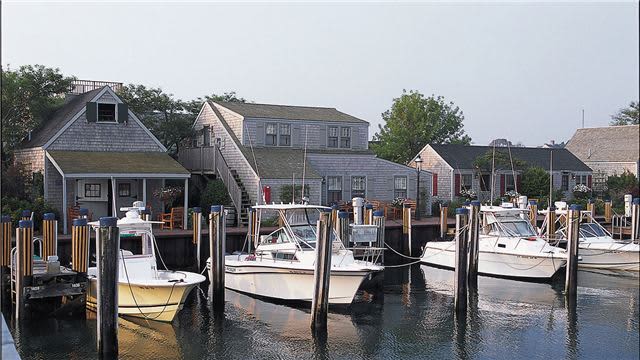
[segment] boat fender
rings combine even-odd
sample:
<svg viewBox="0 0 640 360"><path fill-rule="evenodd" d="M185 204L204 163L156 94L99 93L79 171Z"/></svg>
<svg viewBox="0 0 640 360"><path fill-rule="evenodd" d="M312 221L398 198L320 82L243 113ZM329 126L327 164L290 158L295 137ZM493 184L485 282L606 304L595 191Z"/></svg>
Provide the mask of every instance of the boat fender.
<svg viewBox="0 0 640 360"><path fill-rule="evenodd" d="M245 261L256 261L256 256L252 254L247 256L246 256L244 260Z"/></svg>
<svg viewBox="0 0 640 360"><path fill-rule="evenodd" d="M530 237L525 238L526 240L531 241L536 241L537 239L538 238L534 236L530 236Z"/></svg>

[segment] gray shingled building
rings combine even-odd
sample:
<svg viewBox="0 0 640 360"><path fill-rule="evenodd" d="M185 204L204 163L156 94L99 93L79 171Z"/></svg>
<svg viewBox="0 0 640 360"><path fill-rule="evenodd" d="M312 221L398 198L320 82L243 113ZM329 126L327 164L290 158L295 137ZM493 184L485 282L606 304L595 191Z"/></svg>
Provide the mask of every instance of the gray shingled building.
<svg viewBox="0 0 640 360"><path fill-rule="evenodd" d="M139 200L149 204L156 213L162 211L160 201L152 196L153 192L164 184L165 179L183 179L187 192L190 173L166 153L166 149L109 86L84 81L82 90L75 94L69 94L65 103L43 122L42 126L31 133L15 152L15 159L28 173L41 174L44 178L44 198L62 214L63 230L67 232L69 225L68 213L73 206L88 208L94 219L109 215L124 216L119 207L131 205L133 201Z"/></svg>
<svg viewBox="0 0 640 360"><path fill-rule="evenodd" d="M417 172L414 168L377 158L368 148L368 137L369 123L365 121L331 108L208 101L204 105L194 124L194 128L199 134L190 147L181 149L178 160L195 174L219 176L225 182L235 206L242 213L248 205L264 201L279 202L282 188L292 184L301 185L303 181L309 190L309 199L311 203L328 205L348 201L357 195L372 200L391 202L395 197L416 198ZM421 193L429 194L431 174L423 171L421 179ZM426 211L430 211L430 200L426 198L420 201Z"/></svg>

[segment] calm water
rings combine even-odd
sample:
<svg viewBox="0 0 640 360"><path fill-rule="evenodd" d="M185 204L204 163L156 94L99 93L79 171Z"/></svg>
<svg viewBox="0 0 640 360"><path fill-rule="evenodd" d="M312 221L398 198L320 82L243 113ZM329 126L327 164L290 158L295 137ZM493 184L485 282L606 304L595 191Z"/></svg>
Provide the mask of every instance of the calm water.
<svg viewBox="0 0 640 360"><path fill-rule="evenodd" d="M616 276L580 271L577 306L574 312L565 307L561 278L550 285L480 277L478 293L471 302L466 319L456 319L453 313L453 272L414 264L411 268L385 270L383 289L370 293L362 291L354 305L330 313L327 339L314 339L309 329L309 307L294 307L262 301L227 290L227 305L224 319L214 320L202 292L196 291L190 296L188 304L172 325L168 324L120 319L119 340L120 357L127 359L156 359L339 358L359 359L418 358L499 359L530 358L639 359L639 275ZM18 349L24 359L86 359L95 357L95 319L90 318L32 321L18 330L12 329Z"/></svg>

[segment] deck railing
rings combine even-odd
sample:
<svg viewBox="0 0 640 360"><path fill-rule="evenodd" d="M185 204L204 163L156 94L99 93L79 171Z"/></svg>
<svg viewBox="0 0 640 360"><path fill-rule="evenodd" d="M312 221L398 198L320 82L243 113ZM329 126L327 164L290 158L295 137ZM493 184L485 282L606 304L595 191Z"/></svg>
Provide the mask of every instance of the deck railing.
<svg viewBox="0 0 640 360"><path fill-rule="evenodd" d="M107 85L111 87L112 90L117 92L121 89L123 85L122 83L105 81L81 80L74 80L71 85L69 91L71 94L75 94L77 95L85 93L102 87Z"/></svg>

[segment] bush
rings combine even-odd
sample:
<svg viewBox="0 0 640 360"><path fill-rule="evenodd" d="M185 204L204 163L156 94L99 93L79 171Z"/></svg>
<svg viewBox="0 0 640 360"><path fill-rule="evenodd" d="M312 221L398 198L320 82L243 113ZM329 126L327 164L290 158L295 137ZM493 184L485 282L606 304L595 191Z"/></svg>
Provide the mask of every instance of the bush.
<svg viewBox="0 0 640 360"><path fill-rule="evenodd" d="M639 196L638 180L635 175L627 171L620 175L609 176L606 183L607 184L608 194L614 202L621 201L622 203L625 194L631 194L635 197Z"/></svg>
<svg viewBox="0 0 640 360"><path fill-rule="evenodd" d="M294 199L293 200L292 193L292 185L284 185L280 187L280 201L285 204L292 203ZM302 195L302 185L295 185L295 199L300 203L302 199L301 193ZM309 198L309 186L305 185L304 193L305 197Z"/></svg>
<svg viewBox="0 0 640 360"><path fill-rule="evenodd" d="M51 212L55 214L60 224L62 220L59 215L58 211L49 204L41 197L39 197L32 202L27 200L23 200L13 197L6 197L2 199L2 215L7 215L11 216L14 226L17 226L23 210L31 210L34 214L34 229L40 229L40 225L42 221L42 214Z"/></svg>
<svg viewBox="0 0 640 360"><path fill-rule="evenodd" d="M522 175L521 187L520 192L529 198L537 198L541 199L547 197L548 199L549 191L549 185L550 177L546 170L540 167L530 167L525 170Z"/></svg>
<svg viewBox="0 0 640 360"><path fill-rule="evenodd" d="M224 205L226 206L231 204L231 200L228 194L226 187L222 181L223 180L215 179L208 182L205 188L202 192L200 198L199 206L202 207L204 213L208 213L211 205Z"/></svg>

